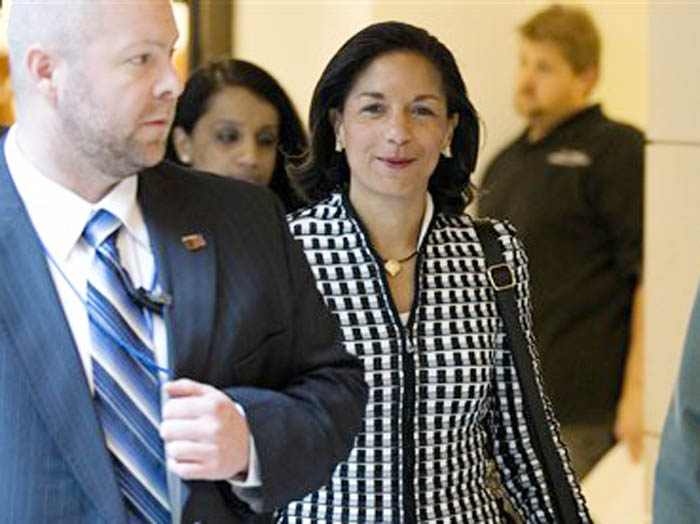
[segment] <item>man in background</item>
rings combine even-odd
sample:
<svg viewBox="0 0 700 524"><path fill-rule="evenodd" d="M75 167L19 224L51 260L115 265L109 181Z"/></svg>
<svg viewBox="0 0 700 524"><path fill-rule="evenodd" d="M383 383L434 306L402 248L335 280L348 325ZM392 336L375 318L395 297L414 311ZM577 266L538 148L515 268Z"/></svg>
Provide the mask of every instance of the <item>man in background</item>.
<svg viewBox="0 0 700 524"><path fill-rule="evenodd" d="M4 522L55 522L86 523L270 522L272 510L321 486L349 452L362 421L366 392L360 363L341 349L337 327L322 302L302 252L290 236L281 205L267 190L206 174L186 171L161 162L181 83L170 60L177 34L169 0L67 2L54 0L16 0L10 9L8 35L17 121L0 141L0 465L0 519Z"/></svg>
<svg viewBox="0 0 700 524"><path fill-rule="evenodd" d="M520 28L519 61L515 85L515 107L527 120L527 129L492 160L485 173L478 214L507 219L515 225L529 255L534 326L541 358L546 390L551 397L577 472L582 478L617 439L625 441L634 460L641 456L642 417L641 306L641 284L643 136L636 128L607 119L600 106L588 102L599 73L600 37L592 20L583 9L554 5L535 15Z"/></svg>

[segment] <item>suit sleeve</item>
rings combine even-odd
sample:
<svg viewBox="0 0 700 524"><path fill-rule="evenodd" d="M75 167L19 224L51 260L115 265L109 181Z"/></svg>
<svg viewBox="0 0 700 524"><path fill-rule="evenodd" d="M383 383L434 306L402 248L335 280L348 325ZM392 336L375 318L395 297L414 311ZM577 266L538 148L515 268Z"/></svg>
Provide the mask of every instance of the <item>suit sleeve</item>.
<svg viewBox="0 0 700 524"><path fill-rule="evenodd" d="M361 362L342 348L338 327L317 291L314 278L299 245L289 232L282 208L278 204L279 234L283 245L284 259L279 261L280 269L288 275L290 297L279 297L292 300L292 347L288 348L291 363L285 385L278 390L249 387L236 387L226 390L228 394L244 407L256 443L263 486L255 489L235 488L235 493L257 512L270 511L319 488L329 480L336 465L347 457L353 445L355 435L360 431L367 397Z"/></svg>
<svg viewBox="0 0 700 524"><path fill-rule="evenodd" d="M500 477L508 497L524 520L529 523L550 523L555 518L544 478L543 468L534 450L523 408L522 391L513 359L503 330L500 343L495 355L495 368L492 381L493 399L492 412L493 416L490 434L493 454ZM570 464L566 450L559 434L559 426L555 419L552 406L543 391L542 380L533 335L529 299L529 280L526 255L512 228L501 223L496 225L504 251L505 260L515 267L515 273L520 321L528 338L536 380L554 441L579 510L582 522L590 522L584 500Z"/></svg>
<svg viewBox="0 0 700 524"><path fill-rule="evenodd" d="M653 522L660 524L688 524L700 522L700 318L700 285L699 285L687 335L679 374L662 434L659 458L656 468L653 508Z"/></svg>

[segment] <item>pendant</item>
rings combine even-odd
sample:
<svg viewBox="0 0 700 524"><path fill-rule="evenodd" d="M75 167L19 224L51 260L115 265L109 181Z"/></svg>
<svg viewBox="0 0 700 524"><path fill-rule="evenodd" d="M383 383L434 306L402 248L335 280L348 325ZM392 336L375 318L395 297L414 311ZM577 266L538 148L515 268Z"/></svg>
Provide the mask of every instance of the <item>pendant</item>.
<svg viewBox="0 0 700 524"><path fill-rule="evenodd" d="M391 277L395 277L402 269L402 264L398 260L394 259L388 259L384 264L384 269Z"/></svg>

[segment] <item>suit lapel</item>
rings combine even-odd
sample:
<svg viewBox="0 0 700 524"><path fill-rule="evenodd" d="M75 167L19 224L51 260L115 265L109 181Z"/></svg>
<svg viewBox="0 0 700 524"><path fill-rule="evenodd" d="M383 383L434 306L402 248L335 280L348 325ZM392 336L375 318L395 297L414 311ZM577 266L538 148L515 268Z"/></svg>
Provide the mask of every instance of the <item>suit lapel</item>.
<svg viewBox="0 0 700 524"><path fill-rule="evenodd" d="M214 322L216 274L216 250L207 217L193 209L176 176L167 177L157 167L140 175L138 198L148 229L152 250L155 256L161 287L174 298L172 305L166 309L165 320L168 331L170 366L175 368L175 376L202 380L208 373L206 366L209 360L205 354L210 350L211 334ZM190 235L190 242L185 238Z"/></svg>
<svg viewBox="0 0 700 524"><path fill-rule="evenodd" d="M32 400L86 495L108 522L124 522L123 505L101 429L94 410L84 370L51 277L37 236L9 175L4 155L4 141L0 141L0 258L4 268L0 275L0 322L4 323L11 342L6 350L18 352L33 395Z"/></svg>

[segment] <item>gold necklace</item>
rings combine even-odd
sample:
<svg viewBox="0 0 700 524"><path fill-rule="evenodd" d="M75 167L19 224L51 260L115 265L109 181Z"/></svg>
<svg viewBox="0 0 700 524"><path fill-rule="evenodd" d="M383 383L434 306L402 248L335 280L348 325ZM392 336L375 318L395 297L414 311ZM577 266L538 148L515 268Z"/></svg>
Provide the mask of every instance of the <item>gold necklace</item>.
<svg viewBox="0 0 700 524"><path fill-rule="evenodd" d="M394 277L401 272L403 268L403 264L411 259L416 256L417 250L407 256L401 259L382 259L384 266L385 271L392 277Z"/></svg>

